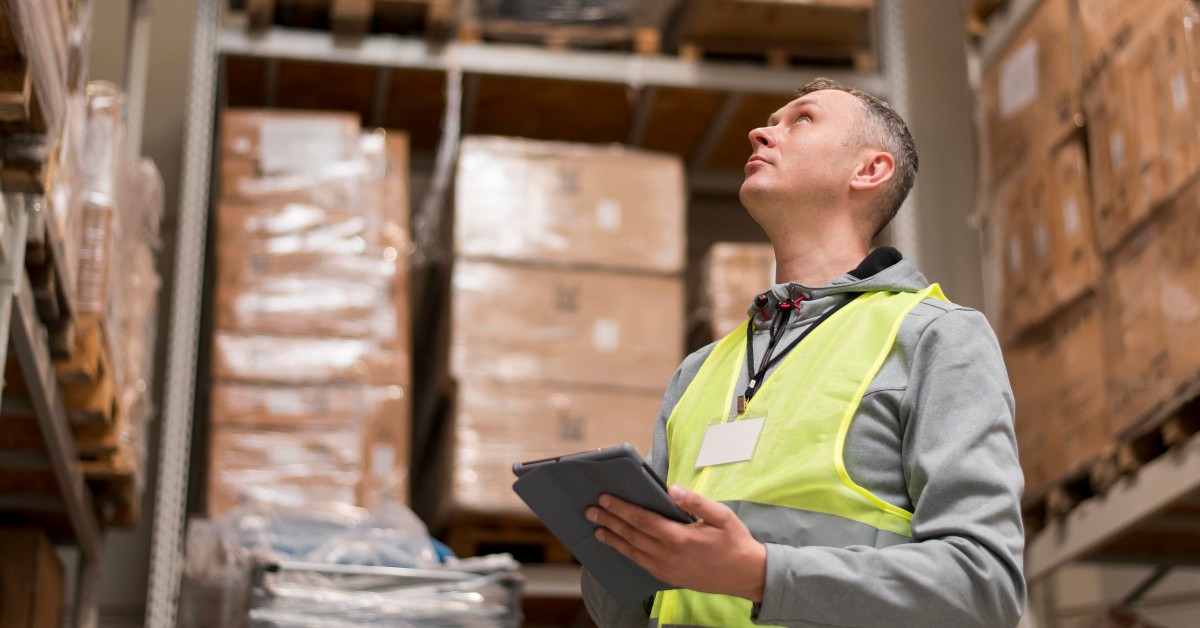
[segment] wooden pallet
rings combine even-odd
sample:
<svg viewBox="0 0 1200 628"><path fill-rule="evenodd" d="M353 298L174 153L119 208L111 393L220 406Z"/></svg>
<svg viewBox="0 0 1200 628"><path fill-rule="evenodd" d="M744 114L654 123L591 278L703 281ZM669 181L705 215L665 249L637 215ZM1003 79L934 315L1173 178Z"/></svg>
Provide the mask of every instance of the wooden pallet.
<svg viewBox="0 0 1200 628"><path fill-rule="evenodd" d="M1178 394L1164 403L1147 419L1119 436L1117 442L1102 453L1046 485L1026 494L1021 502L1027 535L1038 531L1049 521L1063 517L1083 501L1103 494L1123 477L1135 475L1145 464L1165 454L1200 431L1200 380L1181 389Z"/></svg>
<svg viewBox="0 0 1200 628"><path fill-rule="evenodd" d="M117 400L116 389L102 320L92 317L79 319L71 358L54 362L68 418L72 425L108 426L113 424ZM11 355L5 369L4 404L0 409L6 414L32 416L34 411L28 397L28 387L16 356Z"/></svg>
<svg viewBox="0 0 1200 628"><path fill-rule="evenodd" d="M135 443L128 438L128 415L118 411L110 426L72 426L81 468L93 495L93 500L103 524L110 526L131 526L137 524L140 496L140 466ZM39 423L34 418L4 411L0 416L0 451L35 454L46 451ZM32 465L28 468L14 467L0 469L0 492L17 494L40 495L57 494L59 489L55 475L48 465ZM0 409L10 405L10 399L5 399L0 405Z"/></svg>
<svg viewBox="0 0 1200 628"><path fill-rule="evenodd" d="M58 269L67 267L67 261L54 259L55 255L62 254L52 246L49 230L58 228L47 210L29 213L31 220L27 234L25 262L40 319L47 327L52 358L58 360L70 359L74 349L75 335L75 324L73 312L68 309L68 292L73 289L59 274Z"/></svg>
<svg viewBox="0 0 1200 628"><path fill-rule="evenodd" d="M672 40L678 42L679 57L688 60L749 60L777 67L799 64L850 66L863 71L872 71L878 66L871 42L871 29L874 0L816 0L805 4L765 0L685 0L681 6Z"/></svg>
<svg viewBox="0 0 1200 628"><path fill-rule="evenodd" d="M536 518L506 515L459 514L451 517L443 536L447 545L460 557L477 556L498 553L511 553L518 561L533 563L555 563L562 564L574 562L574 557Z"/></svg>
<svg viewBox="0 0 1200 628"><path fill-rule="evenodd" d="M659 53L661 46L661 31L651 27L636 27L620 25L559 24L499 19L471 19L463 22L459 27L458 38L461 42L471 43L486 41L536 44L551 50L584 49L627 50L643 55L653 55Z"/></svg>
<svg viewBox="0 0 1200 628"><path fill-rule="evenodd" d="M248 29L261 30L275 25L332 31L337 36L358 37L371 33L413 34L422 33L436 39L443 39L449 35L453 21L453 0L240 0L229 0L230 11L245 10Z"/></svg>

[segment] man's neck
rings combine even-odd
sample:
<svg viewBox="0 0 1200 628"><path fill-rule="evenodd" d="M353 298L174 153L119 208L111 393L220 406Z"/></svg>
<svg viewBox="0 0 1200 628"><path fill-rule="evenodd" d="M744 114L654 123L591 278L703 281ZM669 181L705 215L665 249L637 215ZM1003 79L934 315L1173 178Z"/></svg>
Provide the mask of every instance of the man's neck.
<svg viewBox="0 0 1200 628"><path fill-rule="evenodd" d="M776 261L776 283L793 282L812 287L824 286L858 266L868 253L868 246L855 239L772 239Z"/></svg>

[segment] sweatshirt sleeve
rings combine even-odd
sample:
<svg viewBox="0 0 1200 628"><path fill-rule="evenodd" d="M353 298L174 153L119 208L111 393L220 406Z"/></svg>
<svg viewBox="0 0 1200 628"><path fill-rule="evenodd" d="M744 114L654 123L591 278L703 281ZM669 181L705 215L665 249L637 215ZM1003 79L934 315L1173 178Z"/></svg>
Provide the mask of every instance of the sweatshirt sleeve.
<svg viewBox="0 0 1200 628"><path fill-rule="evenodd" d="M861 546L842 548L767 545L766 583L762 605L755 605L752 620L762 625L865 627L869 626L922 627L928 626L989 627L1015 626L1024 607L1026 591L1022 570L1023 532L1019 503L1023 485L1013 427L1013 398L998 344L984 317L974 310L958 309L945 312L926 327L913 352L909 383L900 407L904 436L904 471L915 512L911 524L914 542L880 549Z"/></svg>

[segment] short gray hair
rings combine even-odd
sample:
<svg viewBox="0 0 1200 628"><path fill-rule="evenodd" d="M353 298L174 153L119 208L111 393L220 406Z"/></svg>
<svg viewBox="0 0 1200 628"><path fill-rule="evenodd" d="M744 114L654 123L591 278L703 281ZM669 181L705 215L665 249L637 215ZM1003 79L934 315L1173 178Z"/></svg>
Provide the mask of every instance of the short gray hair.
<svg viewBox="0 0 1200 628"><path fill-rule="evenodd" d="M891 154L895 163L895 174L883 192L874 217L872 237L877 236L892 220L911 191L918 171L918 157L914 140L905 122L890 105L876 97L863 91L845 86L831 79L818 78L798 89L798 95L802 96L816 91L833 90L846 92L860 99L864 104L865 115L856 140L860 145L878 148Z"/></svg>

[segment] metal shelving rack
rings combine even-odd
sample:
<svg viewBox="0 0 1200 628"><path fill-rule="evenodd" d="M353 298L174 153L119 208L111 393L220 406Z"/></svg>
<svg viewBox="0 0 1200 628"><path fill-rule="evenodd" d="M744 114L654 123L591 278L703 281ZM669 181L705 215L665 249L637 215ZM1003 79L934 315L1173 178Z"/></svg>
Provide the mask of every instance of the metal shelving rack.
<svg viewBox="0 0 1200 628"><path fill-rule="evenodd" d="M11 307L0 307L0 334L10 340L0 347L0 363L5 362L10 344L15 352L28 387L33 409L46 447L44 454L30 453L0 452L0 467L7 461L20 468L49 468L53 470L59 490L55 496L23 495L0 495L0 509L9 512L36 513L66 513L70 531L70 540L80 548L81 557L75 606L75 625L86 627L96 625L96 588L98 584L98 566L102 550L102 534L92 502L91 490L86 485L49 352L48 332L38 317L32 287L25 266L26 239L29 225L37 213L47 211L41 202L29 197L14 195L9 199L19 199L20 206L4 206L5 218L4 260L0 267L0 302L8 302ZM63 250L55 229L46 229L52 250Z"/></svg>
<svg viewBox="0 0 1200 628"><path fill-rule="evenodd" d="M1123 602L1130 605L1165 575L1165 569L1175 565L1196 565L1196 558L1169 558L1159 554L1132 554L1109 551L1106 546L1137 528L1161 529L1166 532L1178 531L1181 526L1194 531L1200 524L1200 519L1175 517L1162 514L1172 507L1200 507L1200 433L1142 466L1134 475L1123 478L1101 495L1083 501L1060 519L1053 520L1027 539L1025 554L1025 576L1032 586L1037 586L1048 582L1058 568L1074 561L1154 565L1159 568ZM987 33L974 48L968 47L972 68L972 87L979 88L981 68L992 63L1029 19L1042 0L1009 0L1006 6L991 17ZM1200 390L1195 386L1178 397L1182 402L1194 397ZM1179 408L1163 408L1173 413Z"/></svg>
<svg viewBox="0 0 1200 628"><path fill-rule="evenodd" d="M302 60L376 67L377 73L374 111L385 109L388 72L394 69L419 69L446 72L449 81L460 80L468 103L474 76L527 77L606 83L644 89L649 95L631 118L628 141L635 144L644 132L654 89L683 88L724 92L724 102L688 163L704 164L744 94L793 95L795 88L818 76L827 76L888 98L902 115L906 113L908 84L901 0L878 0L876 28L884 72L839 71L828 68L765 68L742 65L683 61L672 57L577 51L549 51L525 46L489 43L450 43L435 45L420 39L383 35L366 37L352 45L336 42L331 34L276 28L253 36L221 24L220 0L198 1L192 52L175 267L173 273L166 379L161 420L162 437L155 507L147 611L148 626L174 625L182 567L183 536L202 291L206 230L211 184L211 153L217 108L218 70L222 57L233 54L269 60ZM693 169L689 174L693 191L735 194L742 178ZM578 574L547 573L534 567L528 591L529 595L564 596L562 582ZM917 251L915 211L903 211L893 224L891 241L906 250Z"/></svg>

